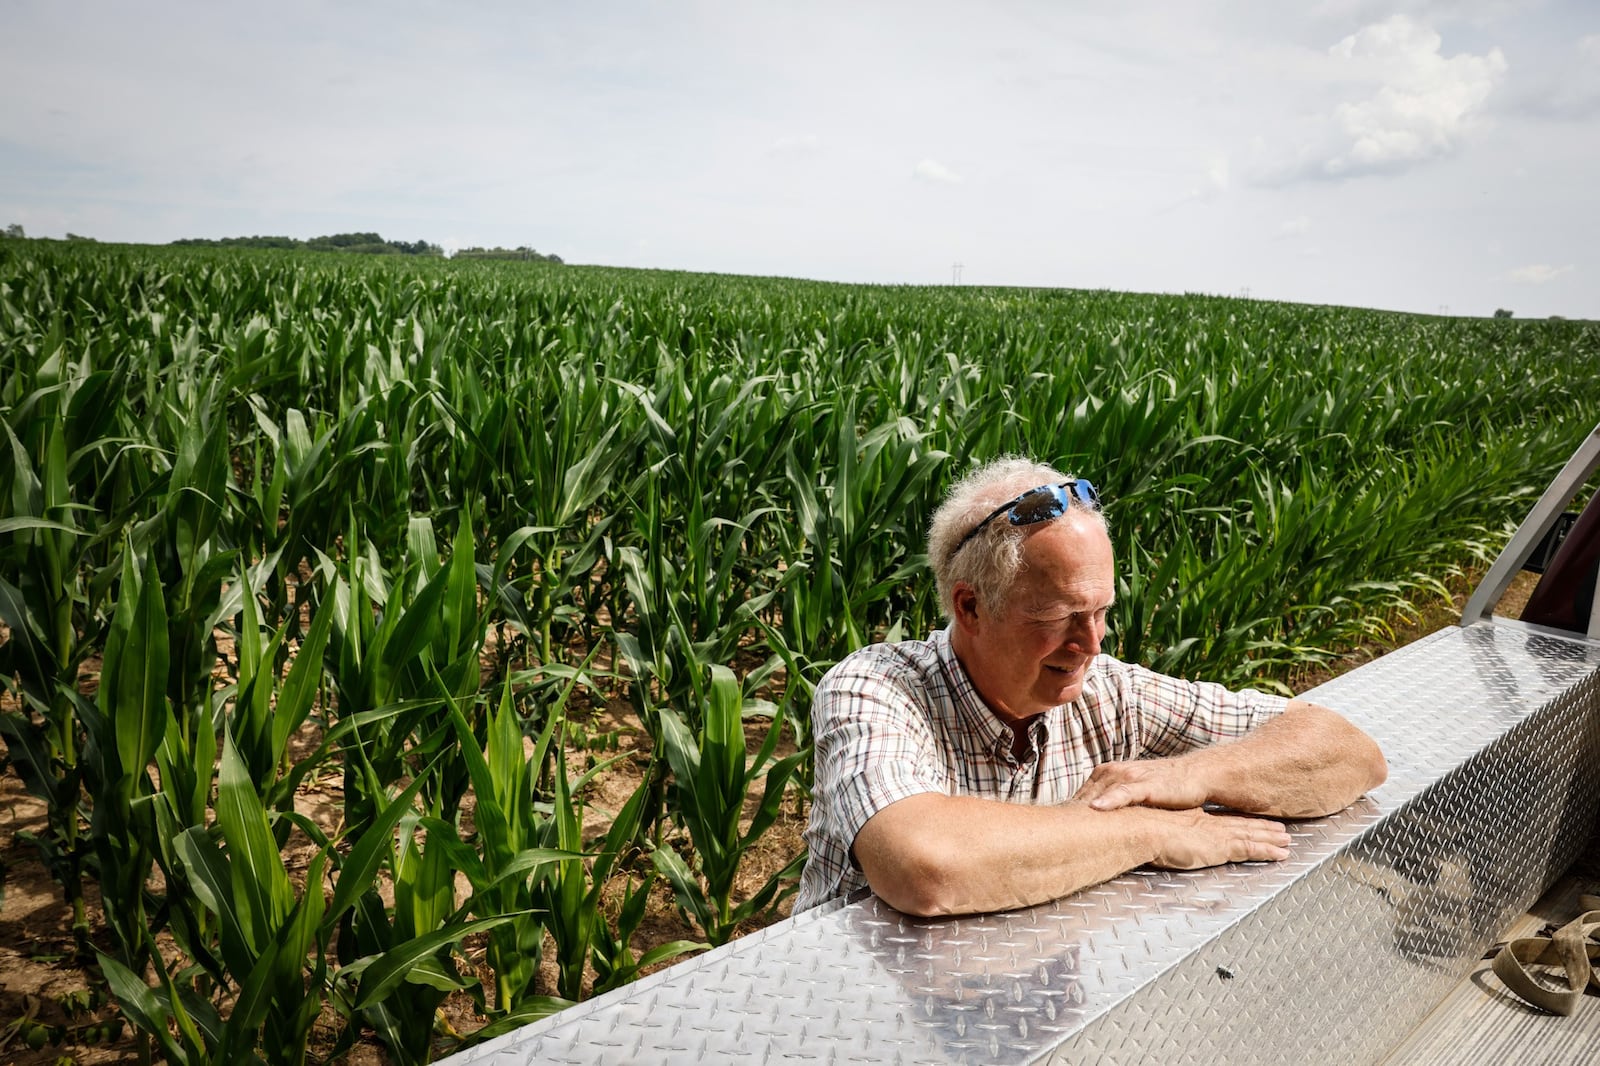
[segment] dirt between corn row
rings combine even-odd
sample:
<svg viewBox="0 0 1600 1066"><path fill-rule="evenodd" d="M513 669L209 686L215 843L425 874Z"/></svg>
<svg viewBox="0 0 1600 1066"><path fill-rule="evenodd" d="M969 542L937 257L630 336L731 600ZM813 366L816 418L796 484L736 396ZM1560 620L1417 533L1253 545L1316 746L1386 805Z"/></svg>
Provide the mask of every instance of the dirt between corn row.
<svg viewBox="0 0 1600 1066"><path fill-rule="evenodd" d="M136 1035L126 1023L111 1041L102 1040L105 1021L117 1018L113 1006L73 1016L67 1008L91 989L86 971L72 962L71 914L34 847L18 834L45 832L46 812L43 802L27 793L9 764L0 775L0 866L4 895L0 908L0 1061L25 1066L93 1065L137 1062ZM639 785L647 762L648 739L640 734L631 709L623 703L587 710L586 732L593 736L617 732L617 750L598 755L629 754L599 776L586 793L585 834L603 833L606 812L615 811ZM1453 605L1441 603L1395 628L1393 641L1372 642L1325 666L1291 678L1292 688L1300 692L1455 621L1465 597L1458 595ZM737 893L747 896L800 852L806 811L797 795L747 858ZM677 909L669 888L658 882L633 946L638 955L668 941L699 938ZM309 778L300 791L296 806L328 832L335 831L343 803L338 773ZM487 1022L466 993L456 993L442 1007L437 1048L442 1055L454 1045L448 1033L469 1035ZM30 1050L11 1023L23 1017L66 1030L63 1044ZM327 1007L311 1038L310 1061L324 1061L335 1045L343 1020ZM339 1060L357 1066L383 1066L390 1060L369 1033ZM283 853L292 877L302 879L315 847L297 834ZM1514 618L1533 587L1533 575L1523 574L1500 604L1498 612ZM493 988L493 974L485 964L482 940L467 939L464 956L486 988ZM547 941L539 991L554 995L553 946ZM98 928L100 899L95 884L85 882L91 928ZM783 902L776 912L739 930L742 935L788 915L790 901ZM763 740L768 723L759 720L748 723L750 751ZM571 750L569 767L582 767L588 752ZM317 742L312 726L296 741L311 748ZM157 940L170 959L177 955L169 937ZM107 951L111 945L102 933L96 945ZM794 750L788 736L779 754Z"/></svg>

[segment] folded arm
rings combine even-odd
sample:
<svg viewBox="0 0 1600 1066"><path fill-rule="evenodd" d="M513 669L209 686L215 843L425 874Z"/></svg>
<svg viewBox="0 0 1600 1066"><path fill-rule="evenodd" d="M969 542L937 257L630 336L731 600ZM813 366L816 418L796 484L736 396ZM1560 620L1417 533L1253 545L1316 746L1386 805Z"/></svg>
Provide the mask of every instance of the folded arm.
<svg viewBox="0 0 1600 1066"><path fill-rule="evenodd" d="M1176 757L1107 763L1097 766L1074 800L1087 801L1094 810L1108 811L1134 805L1178 809L1214 804L1245 812L1283 818L1311 818L1339 811L1387 778L1387 765L1379 748L1369 736L1332 710L1303 700L1292 700L1283 713L1235 741L1204 747Z"/></svg>
<svg viewBox="0 0 1600 1066"><path fill-rule="evenodd" d="M926 793L895 802L872 816L855 837L853 853L874 892L899 910L918 915L965 913L1018 908L1066 895L1146 864L1176 869L1287 858L1290 838L1281 823L1264 818L1307 818L1338 811L1387 778L1387 767L1379 748L1366 734L1329 709L1297 699L1280 715L1238 740L1202 748L1178 757L1101 764L1068 805L1028 806L974 797ZM1206 804L1228 807L1244 816L1204 810Z"/></svg>
<svg viewBox="0 0 1600 1066"><path fill-rule="evenodd" d="M857 834L853 851L874 892L898 910L915 915L955 914L1011 909L1058 898L1148 863L1170 868L1189 869L1229 862L1286 859L1289 836L1280 823L1259 818L1213 814L1199 809L1171 810L1132 806L1102 812L1077 801L1059 806L1030 806L974 797L926 793L899 800L872 816Z"/></svg>

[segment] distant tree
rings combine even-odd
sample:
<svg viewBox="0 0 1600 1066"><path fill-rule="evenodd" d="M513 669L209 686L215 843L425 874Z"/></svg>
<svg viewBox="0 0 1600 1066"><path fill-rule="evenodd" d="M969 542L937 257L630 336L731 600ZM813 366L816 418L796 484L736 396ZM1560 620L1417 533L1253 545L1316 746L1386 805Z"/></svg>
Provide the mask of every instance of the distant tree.
<svg viewBox="0 0 1600 1066"><path fill-rule="evenodd" d="M306 242L308 247L319 249L350 250L385 244L383 238L375 232L364 232L360 233L345 233L313 238Z"/></svg>
<svg viewBox="0 0 1600 1066"><path fill-rule="evenodd" d="M1508 309L1497 309L1494 313L1494 318L1499 319L1509 319L1513 317L1513 312Z"/></svg>
<svg viewBox="0 0 1600 1066"><path fill-rule="evenodd" d="M95 243L97 239L90 237L76 234L69 231L65 235L66 241L74 241Z"/></svg>
<svg viewBox="0 0 1600 1066"><path fill-rule="evenodd" d="M458 250L455 254L455 258L537 261L549 262L558 264L563 261L557 256L541 254L531 247L526 245L511 249L501 247L487 248L472 246Z"/></svg>
<svg viewBox="0 0 1600 1066"><path fill-rule="evenodd" d="M5 238L16 239L25 239L24 227L21 224L13 223L6 227L4 234Z"/></svg>

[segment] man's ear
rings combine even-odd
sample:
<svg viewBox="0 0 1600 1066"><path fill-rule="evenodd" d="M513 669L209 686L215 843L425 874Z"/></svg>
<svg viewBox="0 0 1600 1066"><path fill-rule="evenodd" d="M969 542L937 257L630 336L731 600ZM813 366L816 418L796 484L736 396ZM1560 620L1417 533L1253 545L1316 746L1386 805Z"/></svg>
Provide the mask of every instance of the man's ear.
<svg viewBox="0 0 1600 1066"><path fill-rule="evenodd" d="M961 629L970 632L976 631L980 618L980 607L979 598L974 588L966 582L957 582L953 587L951 595L954 620Z"/></svg>

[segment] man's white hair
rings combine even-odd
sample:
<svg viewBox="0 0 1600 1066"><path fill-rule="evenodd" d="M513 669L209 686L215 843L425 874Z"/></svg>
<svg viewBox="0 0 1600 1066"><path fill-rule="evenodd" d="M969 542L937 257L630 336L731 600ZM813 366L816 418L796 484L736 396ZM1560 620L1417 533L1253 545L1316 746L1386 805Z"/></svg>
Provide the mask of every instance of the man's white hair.
<svg viewBox="0 0 1600 1066"><path fill-rule="evenodd" d="M1069 476L1048 465L1020 457L1004 455L972 471L954 485L932 517L928 541L928 557L935 576L938 597L946 619L954 619L953 588L960 581L976 589L981 607L991 615L1003 615L1010 591L1023 566L1021 551L1025 529L998 517L956 552L963 538L997 508L1033 488L1067 481ZM1070 509L1091 516L1104 528L1104 514L1071 497Z"/></svg>

